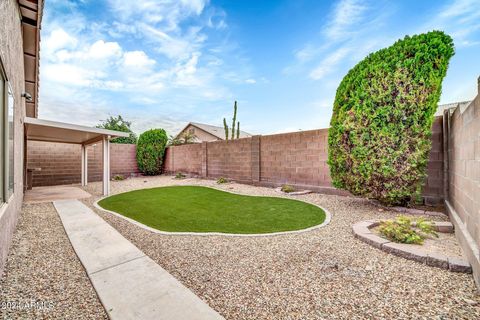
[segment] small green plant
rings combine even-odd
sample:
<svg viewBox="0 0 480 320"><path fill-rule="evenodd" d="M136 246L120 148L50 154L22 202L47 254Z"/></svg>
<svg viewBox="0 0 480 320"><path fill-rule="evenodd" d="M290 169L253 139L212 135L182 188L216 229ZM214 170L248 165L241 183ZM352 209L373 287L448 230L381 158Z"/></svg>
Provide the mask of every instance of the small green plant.
<svg viewBox="0 0 480 320"><path fill-rule="evenodd" d="M182 179L186 178L186 175L180 172L179 172L175 175L175 179Z"/></svg>
<svg viewBox="0 0 480 320"><path fill-rule="evenodd" d="M223 177L221 177L217 179L217 184L224 184L229 182L227 178Z"/></svg>
<svg viewBox="0 0 480 320"><path fill-rule="evenodd" d="M124 179L126 178L122 175L115 175L113 178L113 180L118 181L126 180Z"/></svg>
<svg viewBox="0 0 480 320"><path fill-rule="evenodd" d="M286 184L284 184L283 186L282 184L281 191L286 193L290 193L295 191L295 188L293 186Z"/></svg>
<svg viewBox="0 0 480 320"><path fill-rule="evenodd" d="M431 235L437 236L437 234L434 230L432 222L423 218L420 218L415 221L413 221L409 218L405 216L400 216L393 220L382 221L379 228L379 232L389 240L400 243L413 244L423 244L425 238Z"/></svg>

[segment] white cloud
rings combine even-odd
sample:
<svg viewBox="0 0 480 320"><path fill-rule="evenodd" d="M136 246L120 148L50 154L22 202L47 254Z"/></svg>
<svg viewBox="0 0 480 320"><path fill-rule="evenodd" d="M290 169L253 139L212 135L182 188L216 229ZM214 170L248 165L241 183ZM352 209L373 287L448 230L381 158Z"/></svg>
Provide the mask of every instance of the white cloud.
<svg viewBox="0 0 480 320"><path fill-rule="evenodd" d="M136 50L138 51L133 51L125 52L124 56L123 57L124 61L123 62L124 66L129 67L140 68L144 68L153 66L156 62L156 61L148 57L144 51Z"/></svg>
<svg viewBox="0 0 480 320"><path fill-rule="evenodd" d="M440 9L427 23L420 28L418 32L422 32L429 31L433 29L443 30L452 36L457 48L478 45L479 41L472 40L473 36L479 34L480 26L480 1L476 0L455 0Z"/></svg>
<svg viewBox="0 0 480 320"><path fill-rule="evenodd" d="M117 42L106 42L102 40L99 40L93 43L86 54L85 58L90 59L114 59L120 57L122 54L122 50L120 46Z"/></svg>
<svg viewBox="0 0 480 320"><path fill-rule="evenodd" d="M251 79L246 79L245 82L249 84L255 84L257 81L254 79L253 79L249 78Z"/></svg>
<svg viewBox="0 0 480 320"><path fill-rule="evenodd" d="M329 19L331 22L326 25L323 32L329 38L337 41L344 38L352 35L357 29L360 22L365 18L365 14L368 8L365 2L360 0L340 0L335 7L333 13Z"/></svg>
<svg viewBox="0 0 480 320"><path fill-rule="evenodd" d="M324 59L311 71L309 75L311 79L315 80L319 80L323 78L327 75L334 71L337 65L350 53L352 49L348 47L341 47L335 51L331 53Z"/></svg>

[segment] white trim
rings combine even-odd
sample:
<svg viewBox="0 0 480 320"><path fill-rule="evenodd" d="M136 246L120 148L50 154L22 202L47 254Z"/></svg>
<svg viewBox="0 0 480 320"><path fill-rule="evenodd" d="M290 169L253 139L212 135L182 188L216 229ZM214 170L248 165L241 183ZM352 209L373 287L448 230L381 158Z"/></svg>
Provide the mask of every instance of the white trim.
<svg viewBox="0 0 480 320"><path fill-rule="evenodd" d="M87 146L83 145L81 147L81 184L82 186L86 186L88 183L88 153Z"/></svg>
<svg viewBox="0 0 480 320"><path fill-rule="evenodd" d="M24 117L24 123L27 124L49 127L85 132L94 133L105 135L109 135L115 137L129 137L129 133L111 130L101 128L97 128L80 125L73 124L60 122L28 117Z"/></svg>
<svg viewBox="0 0 480 320"><path fill-rule="evenodd" d="M109 142L110 137L103 136L103 144L102 142L103 150L103 179L102 183L103 187L103 195L107 197L110 193L110 140Z"/></svg>
<svg viewBox="0 0 480 320"><path fill-rule="evenodd" d="M304 233L318 229L327 225L331 222L332 214L324 208L314 203L298 199L295 200L316 206L324 211L325 215L325 219L321 224L303 229L270 233L252 234L241 234L217 232L171 232L159 230L148 226L133 219L122 215L116 212L102 208L98 203L100 201L108 197L108 195L99 199L93 203L95 208L114 215L132 223L139 227L151 232L164 235L193 236L214 236L237 237L260 237L273 236ZM207 186L200 186L203 187L208 188L233 194L257 197L272 197L281 199L294 200L283 197L271 196L249 195L241 193L237 193ZM161 186L158 187L130 190L132 191L166 187L169 186ZM199 185L190 185L194 187ZM176 186L175 184L170 186Z"/></svg>

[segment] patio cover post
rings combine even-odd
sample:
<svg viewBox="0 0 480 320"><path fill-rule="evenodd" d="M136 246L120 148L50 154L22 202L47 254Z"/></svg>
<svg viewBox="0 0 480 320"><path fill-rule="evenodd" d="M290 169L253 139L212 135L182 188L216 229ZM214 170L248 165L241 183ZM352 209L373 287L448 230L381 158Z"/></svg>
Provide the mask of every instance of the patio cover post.
<svg viewBox="0 0 480 320"><path fill-rule="evenodd" d="M82 161L81 166L81 182L82 186L86 186L88 183L88 156L87 145L83 144L82 143L81 157Z"/></svg>
<svg viewBox="0 0 480 320"><path fill-rule="evenodd" d="M110 136L103 136L103 189L103 195L108 196L110 192Z"/></svg>

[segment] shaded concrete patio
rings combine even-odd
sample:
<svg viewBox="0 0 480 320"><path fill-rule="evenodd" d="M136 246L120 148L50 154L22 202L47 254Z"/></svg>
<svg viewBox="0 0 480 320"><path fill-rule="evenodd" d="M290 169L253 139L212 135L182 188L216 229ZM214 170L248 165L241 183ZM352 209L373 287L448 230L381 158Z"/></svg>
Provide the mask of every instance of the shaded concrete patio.
<svg viewBox="0 0 480 320"><path fill-rule="evenodd" d="M83 199L91 197L91 194L85 191L78 187L74 186L50 186L46 187L37 187L26 191L24 197L24 202L29 203L35 203L52 202L58 200L62 200Z"/></svg>

